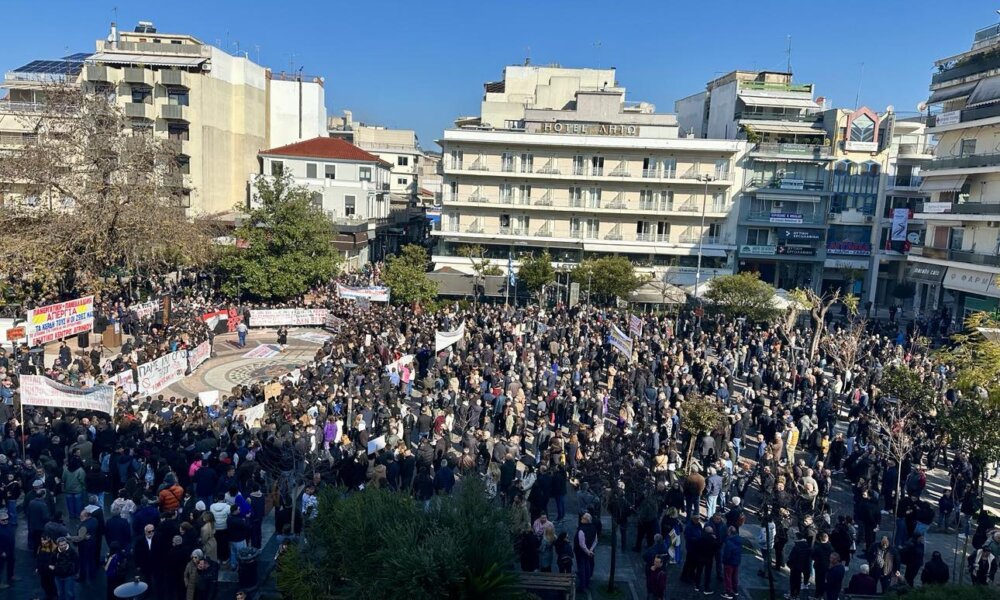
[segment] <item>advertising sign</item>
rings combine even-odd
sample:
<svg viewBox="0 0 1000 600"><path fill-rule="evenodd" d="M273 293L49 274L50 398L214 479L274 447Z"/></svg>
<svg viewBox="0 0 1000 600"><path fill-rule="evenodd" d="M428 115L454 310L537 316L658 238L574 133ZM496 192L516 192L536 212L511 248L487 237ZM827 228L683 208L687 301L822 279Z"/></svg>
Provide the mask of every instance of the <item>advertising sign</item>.
<svg viewBox="0 0 1000 600"><path fill-rule="evenodd" d="M910 210L907 208L895 208L892 215L890 240L894 242L902 242L906 240L906 236Z"/></svg>
<svg viewBox="0 0 1000 600"><path fill-rule="evenodd" d="M780 189L804 190L804 179L783 178L780 182Z"/></svg>
<svg viewBox="0 0 1000 600"><path fill-rule="evenodd" d="M862 242L846 240L828 241L827 246L827 253L839 255L867 255L871 254L872 248L870 242Z"/></svg>
<svg viewBox="0 0 1000 600"><path fill-rule="evenodd" d="M742 245L740 248L740 254L743 255L747 254L756 255L774 255L776 252L776 246L764 245Z"/></svg>
<svg viewBox="0 0 1000 600"><path fill-rule="evenodd" d="M818 241L821 237L819 230L784 228L778 228L777 230L779 239L783 241Z"/></svg>
<svg viewBox="0 0 1000 600"><path fill-rule="evenodd" d="M92 330L94 321L93 295L81 298L36 308L28 312L27 319L26 332L29 344L33 346L42 344Z"/></svg>
<svg viewBox="0 0 1000 600"><path fill-rule="evenodd" d="M816 249L812 247L800 246L779 246L777 249L777 254L781 255L796 256L814 256L816 253Z"/></svg>
<svg viewBox="0 0 1000 600"><path fill-rule="evenodd" d="M256 327L297 326L324 325L328 313L326 309L288 308L284 309L257 309L251 310L250 315L249 325Z"/></svg>
<svg viewBox="0 0 1000 600"><path fill-rule="evenodd" d="M771 212L769 216L769 221L773 223L782 223L799 224L803 223L804 219L803 215L799 213Z"/></svg>
<svg viewBox="0 0 1000 600"><path fill-rule="evenodd" d="M925 202L923 205L922 212L927 213L950 213L952 208L952 203L948 202Z"/></svg>
<svg viewBox="0 0 1000 600"><path fill-rule="evenodd" d="M78 388L64 385L42 376L28 375L22 375L20 379L20 395L22 404L26 405L95 411L113 415L115 389L105 385L89 388Z"/></svg>

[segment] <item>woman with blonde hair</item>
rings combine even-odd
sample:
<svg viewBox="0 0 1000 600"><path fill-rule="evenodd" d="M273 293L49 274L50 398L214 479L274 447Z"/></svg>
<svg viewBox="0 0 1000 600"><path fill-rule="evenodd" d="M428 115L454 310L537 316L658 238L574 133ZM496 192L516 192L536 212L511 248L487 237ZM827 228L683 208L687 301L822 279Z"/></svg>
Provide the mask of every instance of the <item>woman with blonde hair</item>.
<svg viewBox="0 0 1000 600"><path fill-rule="evenodd" d="M540 546L539 547L539 570L542 572L552 572L552 568L555 562L555 544L557 539L554 523L548 522L544 527Z"/></svg>
<svg viewBox="0 0 1000 600"><path fill-rule="evenodd" d="M201 548L205 556L213 561L218 561L217 543L215 535L216 532L214 518L210 512L206 511L202 516L203 524L200 531Z"/></svg>

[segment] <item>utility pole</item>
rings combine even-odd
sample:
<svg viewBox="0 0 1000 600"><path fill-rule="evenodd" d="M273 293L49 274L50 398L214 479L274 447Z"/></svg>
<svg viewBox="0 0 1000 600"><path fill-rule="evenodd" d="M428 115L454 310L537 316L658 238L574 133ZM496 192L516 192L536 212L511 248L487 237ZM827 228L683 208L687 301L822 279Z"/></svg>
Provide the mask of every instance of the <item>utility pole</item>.
<svg viewBox="0 0 1000 600"><path fill-rule="evenodd" d="M699 179L704 182L704 192L703 205L701 213L701 234L699 238L699 245L697 257L696 279L695 286L695 297L696 301L700 302L700 297L699 293L700 289L701 270L705 232L706 213L708 198L708 184L716 178L710 174L699 175Z"/></svg>

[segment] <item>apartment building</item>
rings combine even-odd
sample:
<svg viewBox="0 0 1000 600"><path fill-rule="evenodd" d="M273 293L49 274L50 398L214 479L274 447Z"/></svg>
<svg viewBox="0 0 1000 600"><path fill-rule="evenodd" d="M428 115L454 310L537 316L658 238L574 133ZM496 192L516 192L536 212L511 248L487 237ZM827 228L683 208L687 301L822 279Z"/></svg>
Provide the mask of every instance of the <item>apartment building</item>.
<svg viewBox="0 0 1000 600"><path fill-rule="evenodd" d="M345 109L343 117L329 117L328 122L328 132L330 136L346 140L376 155L392 165L391 193L401 198L414 199L418 190L418 171L422 154L415 131L411 130L393 129L382 126L355 122L351 111Z"/></svg>
<svg viewBox="0 0 1000 600"><path fill-rule="evenodd" d="M373 259L381 258L384 254L378 231L389 226L390 208L389 193L391 164L343 140L326 137L317 137L312 139L259 152L259 169L250 175L251 191L251 207L256 200L252 184L258 175L273 177L286 173L291 175L295 183L304 187L311 193L313 203L328 215L336 232L333 244L342 254L348 267L356 269Z"/></svg>
<svg viewBox="0 0 1000 600"><path fill-rule="evenodd" d="M740 164L747 144L730 140L680 139L675 115L656 113L652 104L625 102L625 89L616 84L614 70L576 69L525 65L506 67L503 81L486 83L481 116L458 118L455 128L446 130L440 142L443 152L442 217L435 231L434 265L471 273L469 260L461 257L462 246L478 245L502 268L526 254L548 250L558 265L569 266L589 257L624 255L641 268L667 274L674 285L695 285L700 253L702 283L715 274L732 272L731 257L735 249L735 223L732 191L742 186Z"/></svg>
<svg viewBox="0 0 1000 600"><path fill-rule="evenodd" d="M927 104L932 112L928 119L927 133L937 136L935 158L923 166L920 189L930 196L913 217L925 223L923 238L913 245L907 260L912 278L917 284L915 307L926 312L947 308L958 323L970 312L997 310L1000 293L1000 154L997 150L1000 133L1000 25L995 24L975 32L970 49L935 61L936 72L932 76Z"/></svg>
<svg viewBox="0 0 1000 600"><path fill-rule="evenodd" d="M2 86L8 94L0 103L0 146L15 147L31 136L29 116L41 109L46 87L54 85L76 85L114 97L135 129L175 141L182 169L182 204L193 214L231 214L235 206L246 200L246 174L256 169L258 151L268 147L272 140L287 143L322 134L326 127L322 77L274 75L245 56L234 56L189 35L161 33L149 22L142 22L132 31L120 31L113 23L108 37L96 42L96 51L76 53L57 60L36 60L7 72Z"/></svg>

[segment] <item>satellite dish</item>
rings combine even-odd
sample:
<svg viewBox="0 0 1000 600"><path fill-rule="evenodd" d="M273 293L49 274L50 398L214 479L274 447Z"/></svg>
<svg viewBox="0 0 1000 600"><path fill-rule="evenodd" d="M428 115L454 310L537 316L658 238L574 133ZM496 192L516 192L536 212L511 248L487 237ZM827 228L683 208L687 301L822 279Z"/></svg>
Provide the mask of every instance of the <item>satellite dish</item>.
<svg viewBox="0 0 1000 600"><path fill-rule="evenodd" d="M918 112L924 112L927 108L927 103L924 101L922 101L917 104L916 109L917 107Z"/></svg>
<svg viewBox="0 0 1000 600"><path fill-rule="evenodd" d="M886 107L886 113L894 113L894 105L891 105L891 104Z"/></svg>

